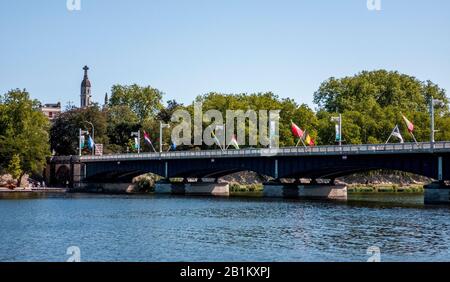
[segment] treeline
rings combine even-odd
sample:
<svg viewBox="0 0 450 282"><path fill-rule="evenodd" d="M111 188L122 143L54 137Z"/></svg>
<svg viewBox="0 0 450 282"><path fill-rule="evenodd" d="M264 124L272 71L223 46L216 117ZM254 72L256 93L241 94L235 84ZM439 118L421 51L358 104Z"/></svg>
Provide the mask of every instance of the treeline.
<svg viewBox="0 0 450 282"><path fill-rule="evenodd" d="M50 124L39 108L40 104L38 100L31 100L29 94L26 90L15 89L10 91L2 96L0 96L0 175L6 172L11 174L13 178L20 182L22 178L25 174L41 174L46 162L46 158L50 155L49 136L49 132Z"/></svg>
<svg viewBox="0 0 450 282"><path fill-rule="evenodd" d="M318 145L335 144L335 129L331 118L341 112L343 119L343 134L344 144L384 143L397 123L406 142L412 141L402 118L402 114L415 124L415 138L420 142L429 140L430 128L429 102L432 97L444 103L435 106L436 116L436 140L450 140L450 122L449 101L444 90L430 81L421 81L411 76L383 70L369 72L365 71L351 77L339 78L331 78L323 82L314 94L315 110L304 104L299 104L292 98L281 98L271 92L255 93L226 94L213 92L198 96L194 101L203 103L203 112L215 108L226 116L226 110L280 110L280 146L292 146L296 144L290 128L292 120L313 137ZM21 173L40 170L51 150L55 155L69 155L78 153L78 133L80 128L91 131L91 122L95 128L95 143L104 144L104 154L132 152L136 151L131 132L141 130L148 132L155 148L159 146L159 122L169 123L173 112L178 109L184 109L193 113L193 104L183 105L173 100L163 104L164 93L152 87L114 85L111 90L111 95L102 106L95 104L91 107L82 109L72 107L65 110L50 126L38 109L36 101L31 101L26 91L14 90L4 95L0 101L0 168L4 169L16 167L17 158L22 169ZM165 129L163 142L165 151L169 148L171 142L169 129ZM176 150L207 149L206 144L199 148L178 146ZM152 151L141 140L141 148L145 151Z"/></svg>

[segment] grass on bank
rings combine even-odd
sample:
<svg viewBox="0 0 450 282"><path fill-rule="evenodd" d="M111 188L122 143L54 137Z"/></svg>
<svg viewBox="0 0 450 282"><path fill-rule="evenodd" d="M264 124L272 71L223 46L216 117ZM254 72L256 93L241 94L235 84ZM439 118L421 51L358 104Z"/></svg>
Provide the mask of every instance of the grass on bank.
<svg viewBox="0 0 450 282"><path fill-rule="evenodd" d="M396 184L390 184L392 185L385 184L369 185L354 184L352 185L348 185L347 189L349 194L354 193L423 193L424 191L423 185L416 184L412 185L408 185L404 186Z"/></svg>
<svg viewBox="0 0 450 282"><path fill-rule="evenodd" d="M384 184L369 185L363 184L354 184L346 186L349 194L366 193L415 193L419 194L424 192L423 185L419 184L410 185L406 185L390 184L392 185ZM230 186L230 193L240 195L238 194L259 193L263 192L263 184L254 184L244 185L236 183L232 183Z"/></svg>
<svg viewBox="0 0 450 282"><path fill-rule="evenodd" d="M424 192L423 184L398 185L400 184L351 184L346 186L349 194L368 193L415 193L419 194ZM260 195L263 191L263 183L247 184L241 184L233 182L234 183L230 183L230 193L233 195ZM135 182L137 192L154 192L154 187L156 183L160 178L153 175L146 175L138 178Z"/></svg>

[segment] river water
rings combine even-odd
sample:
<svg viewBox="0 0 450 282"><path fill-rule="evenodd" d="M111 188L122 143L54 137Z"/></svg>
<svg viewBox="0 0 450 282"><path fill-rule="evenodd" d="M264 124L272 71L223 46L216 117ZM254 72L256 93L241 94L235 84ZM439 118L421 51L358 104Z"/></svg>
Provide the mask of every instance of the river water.
<svg viewBox="0 0 450 282"><path fill-rule="evenodd" d="M186 197L150 195L146 196L66 194L52 194L28 195L22 194L0 195L0 261L65 261L72 256L66 253L69 247L74 246L78 249L81 261L330 261L366 261L373 255L366 252L372 246L379 248L381 261L450 261L450 207L424 207L423 196L405 195L398 196L384 195L352 196L348 203L256 198L242 198Z"/></svg>

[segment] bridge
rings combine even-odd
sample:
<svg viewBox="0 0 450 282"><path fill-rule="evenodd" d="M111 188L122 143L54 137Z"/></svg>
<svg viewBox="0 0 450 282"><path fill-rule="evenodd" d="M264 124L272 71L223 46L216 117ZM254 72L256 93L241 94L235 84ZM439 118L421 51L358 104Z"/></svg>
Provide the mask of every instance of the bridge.
<svg viewBox="0 0 450 282"><path fill-rule="evenodd" d="M217 179L223 176L242 171L250 171L273 178L272 182L265 185L265 191L271 195L286 195L293 194L332 197L340 198L345 191L334 184L335 178L355 173L381 169L403 171L425 176L436 180L436 182L427 186L425 198L427 202L449 202L450 188L447 184L450 179L450 142L427 143L379 144L305 147L291 147L271 149L214 150L192 151L178 151L158 153L125 154L96 156L74 156L52 157L49 161L46 171L47 181L53 185L65 184L75 189L86 189L91 186L99 189L129 185L134 177L147 173L152 173L162 176L165 180L158 184L158 191L174 192L179 191L218 191L217 194L222 193L223 184L217 183ZM168 183L171 178L184 178L184 183ZM292 179L297 180L292 184L285 184L281 179ZM298 179L311 179L310 184L300 184ZM328 179L327 184L321 184L323 179ZM214 179L207 183L201 179ZM196 183L187 179L197 179Z"/></svg>

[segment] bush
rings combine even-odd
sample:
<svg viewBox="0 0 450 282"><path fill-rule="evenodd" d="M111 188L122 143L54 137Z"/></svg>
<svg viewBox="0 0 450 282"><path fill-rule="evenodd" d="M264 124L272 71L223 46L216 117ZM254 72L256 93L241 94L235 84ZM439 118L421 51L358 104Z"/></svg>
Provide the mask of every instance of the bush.
<svg viewBox="0 0 450 282"><path fill-rule="evenodd" d="M134 183L138 192L154 192L156 182L160 180L161 178L160 176L153 174L146 174L135 178Z"/></svg>

